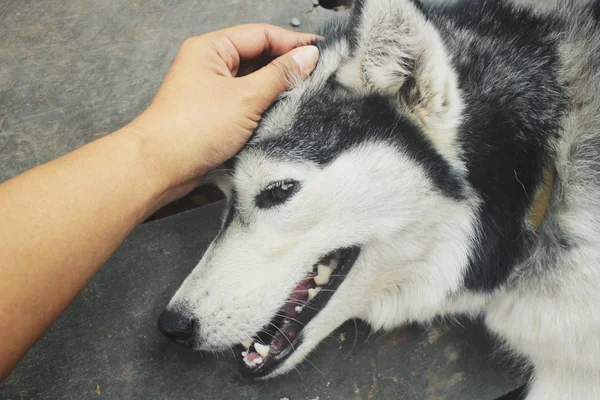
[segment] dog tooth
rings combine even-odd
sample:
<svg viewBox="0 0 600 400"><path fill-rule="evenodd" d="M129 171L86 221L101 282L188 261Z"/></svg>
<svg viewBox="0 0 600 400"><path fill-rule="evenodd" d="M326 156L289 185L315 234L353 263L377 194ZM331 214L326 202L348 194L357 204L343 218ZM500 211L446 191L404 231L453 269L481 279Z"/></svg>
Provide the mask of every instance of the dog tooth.
<svg viewBox="0 0 600 400"><path fill-rule="evenodd" d="M302 307L300 306L296 306L295 308L295 312L298 313L300 313L302 311Z"/></svg>
<svg viewBox="0 0 600 400"><path fill-rule="evenodd" d="M242 353L241 351L241 355L244 357L246 357L247 353L247 351L243 351Z"/></svg>
<svg viewBox="0 0 600 400"><path fill-rule="evenodd" d="M253 362L256 366L257 365L261 364L263 362L263 358L262 357L258 357L253 360Z"/></svg>
<svg viewBox="0 0 600 400"><path fill-rule="evenodd" d="M322 289L318 287L316 288L312 288L308 289L308 299L309 301L313 299L319 292Z"/></svg>
<svg viewBox="0 0 600 400"><path fill-rule="evenodd" d="M334 269L334 266L333 268L328 265L325 265L321 264L319 265L318 266L318 275L316 276L321 276L326 278L328 279L331 275Z"/></svg>
<svg viewBox="0 0 600 400"><path fill-rule="evenodd" d="M252 344L253 342L253 340L252 339L249 339L241 341L241 344L248 350Z"/></svg>
<svg viewBox="0 0 600 400"><path fill-rule="evenodd" d="M319 286L321 286L326 285L329 281L329 276L324 276L319 274L313 278L314 282Z"/></svg>
<svg viewBox="0 0 600 400"><path fill-rule="evenodd" d="M254 346L257 353L264 358L269 354L270 349L270 345L263 345L259 343L255 343Z"/></svg>

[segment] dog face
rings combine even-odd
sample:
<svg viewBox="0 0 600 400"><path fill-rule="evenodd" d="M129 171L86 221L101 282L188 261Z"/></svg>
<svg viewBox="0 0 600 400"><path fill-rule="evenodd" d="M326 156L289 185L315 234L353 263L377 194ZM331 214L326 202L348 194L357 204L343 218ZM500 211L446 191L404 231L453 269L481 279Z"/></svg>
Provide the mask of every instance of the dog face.
<svg viewBox="0 0 600 400"><path fill-rule="evenodd" d="M174 341L201 351L218 351L242 343L246 348L241 369L252 377L272 377L289 371L338 326L350 318L362 318L378 329L391 328L410 320L421 320L436 316L447 297L461 288L473 235L473 214L477 206L465 181L458 145L454 138L462 107L455 78L438 35L411 2L403 0L374 0L357 4L353 18L331 28L328 42L321 44L321 61L312 76L284 95L264 117L253 139L235 159L234 168L218 182L228 197L228 208L220 233L169 304L158 325Z"/></svg>

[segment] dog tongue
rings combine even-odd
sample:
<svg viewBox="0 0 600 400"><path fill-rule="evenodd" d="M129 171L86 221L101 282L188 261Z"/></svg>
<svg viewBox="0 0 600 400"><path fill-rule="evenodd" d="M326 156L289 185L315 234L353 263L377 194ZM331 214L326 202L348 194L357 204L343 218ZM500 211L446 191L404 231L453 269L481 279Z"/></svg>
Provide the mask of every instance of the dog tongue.
<svg viewBox="0 0 600 400"><path fill-rule="evenodd" d="M261 356L258 353L254 352L248 352L246 356L248 360L248 361L252 361Z"/></svg>

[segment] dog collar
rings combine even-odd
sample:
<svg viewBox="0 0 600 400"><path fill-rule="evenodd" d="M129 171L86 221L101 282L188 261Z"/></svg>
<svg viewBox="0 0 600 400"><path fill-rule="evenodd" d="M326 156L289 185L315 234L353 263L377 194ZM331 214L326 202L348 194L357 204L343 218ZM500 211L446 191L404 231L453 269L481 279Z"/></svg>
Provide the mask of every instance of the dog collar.
<svg viewBox="0 0 600 400"><path fill-rule="evenodd" d="M554 188L555 175L556 173L554 167L552 166L544 170L543 183L537 191L532 205L528 214L527 219L530 224L535 230L539 229L546 215Z"/></svg>

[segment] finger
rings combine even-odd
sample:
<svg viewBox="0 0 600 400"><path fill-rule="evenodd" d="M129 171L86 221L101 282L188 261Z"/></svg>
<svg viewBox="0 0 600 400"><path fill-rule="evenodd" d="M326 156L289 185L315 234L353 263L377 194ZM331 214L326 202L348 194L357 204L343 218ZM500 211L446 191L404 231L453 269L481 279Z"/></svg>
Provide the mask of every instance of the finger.
<svg viewBox="0 0 600 400"><path fill-rule="evenodd" d="M216 32L229 39L235 48L241 60L246 60L253 59L262 55L266 57L278 57L298 47L309 45L320 39L318 35L306 33L300 33L275 26L266 24L252 24L248 25L242 25Z"/></svg>
<svg viewBox="0 0 600 400"><path fill-rule="evenodd" d="M306 78L314 69L318 60L319 54L318 48L314 46L304 46L287 53L279 57L264 67L255 72L240 79L248 86L248 90L253 93L252 100L254 102L253 106L262 114L277 98L281 93L292 88L297 81Z"/></svg>

